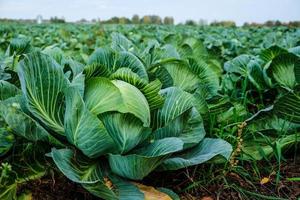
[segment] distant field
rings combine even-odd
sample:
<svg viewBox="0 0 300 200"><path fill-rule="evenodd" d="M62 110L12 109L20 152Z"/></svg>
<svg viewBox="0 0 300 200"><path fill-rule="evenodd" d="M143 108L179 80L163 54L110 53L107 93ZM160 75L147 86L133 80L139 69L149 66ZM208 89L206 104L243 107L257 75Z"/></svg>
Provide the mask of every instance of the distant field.
<svg viewBox="0 0 300 200"><path fill-rule="evenodd" d="M0 159L1 163L0 190L0 199L32 198L37 199L55 199L59 194L64 199L84 198L123 199L199 199L203 198L238 199L297 199L300 195L299 172L300 110L300 29L283 27L243 27L191 26L68 24L33 24L1 23L0 28ZM60 187L67 191L62 195ZM72 181L65 180L61 174ZM67 183L70 187L65 189Z"/></svg>

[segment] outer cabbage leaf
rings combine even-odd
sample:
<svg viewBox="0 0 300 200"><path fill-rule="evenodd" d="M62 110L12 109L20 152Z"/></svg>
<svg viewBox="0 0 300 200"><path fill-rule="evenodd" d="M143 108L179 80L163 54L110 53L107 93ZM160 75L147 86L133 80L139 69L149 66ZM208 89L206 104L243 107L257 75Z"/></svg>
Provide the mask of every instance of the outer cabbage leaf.
<svg viewBox="0 0 300 200"><path fill-rule="evenodd" d="M159 168L161 170L175 170L186 167L203 163L211 159L216 156L220 155L224 157L225 159L229 159L230 156L232 151L232 146L227 142L221 139L216 139L206 138L196 146L181 153L173 155L172 157L165 160Z"/></svg>
<svg viewBox="0 0 300 200"><path fill-rule="evenodd" d="M148 81L148 75L146 71L146 69L143 63L133 54L129 52L125 51L117 52L111 49L105 48L98 48L90 57L88 63L84 70L87 78L99 76L109 77L110 75L118 69L123 67L131 69L134 73L138 74L139 76L147 81Z"/></svg>
<svg viewBox="0 0 300 200"><path fill-rule="evenodd" d="M10 150L13 145L15 141L15 138L11 131L6 130L6 128L0 128L0 157L4 155Z"/></svg>
<svg viewBox="0 0 300 200"><path fill-rule="evenodd" d="M197 144L203 139L205 135L205 131L203 126L203 122L200 114L194 105L196 105L195 101L194 96L186 92L174 87L166 89L162 92L166 99L163 107L157 110L153 114L153 119L152 126L154 129L153 138L160 139L170 137L177 137L183 140L184 144L184 148L187 148Z"/></svg>
<svg viewBox="0 0 300 200"><path fill-rule="evenodd" d="M224 68L228 73L236 73L246 78L248 78L251 83L259 90L264 89L265 85L263 74L263 71L261 67L261 64L258 59L252 56L248 55L241 55L225 63Z"/></svg>
<svg viewBox="0 0 300 200"><path fill-rule="evenodd" d="M66 102L65 125L66 135L69 142L73 144L78 148L86 155L90 157L97 157L106 153L113 151L114 147L113 141L112 139L106 130L103 124L96 115L92 114L87 108L78 90L71 87L65 90Z"/></svg>
<svg viewBox="0 0 300 200"><path fill-rule="evenodd" d="M108 170L106 166L102 164L99 160L92 160L77 152L76 155L73 150L69 149L52 149L51 156L58 167L66 177L75 182L80 183L84 186L83 187L96 196L109 200L128 199L140 200L144 199L144 195L139 191L137 187L130 183L114 175Z"/></svg>
<svg viewBox="0 0 300 200"><path fill-rule="evenodd" d="M277 99L274 105L274 111L278 116L279 118L284 119L291 122L295 123L300 124L300 87L298 86L295 90L287 93Z"/></svg>
<svg viewBox="0 0 300 200"><path fill-rule="evenodd" d="M130 114L112 113L105 113L101 118L107 131L110 135L113 140L116 146L115 148L119 150L117 152L122 154L127 152L129 151L142 142L148 138L151 132L151 128L145 128L143 127L143 123L137 118Z"/></svg>
<svg viewBox="0 0 300 200"><path fill-rule="evenodd" d="M7 99L7 98L15 96L21 93L21 91L14 85L6 81L0 80L0 101Z"/></svg>
<svg viewBox="0 0 300 200"><path fill-rule="evenodd" d="M40 141L49 142L53 144L60 145L60 142L52 136L35 120L24 112L21 108L22 101L21 100L22 96L16 96L5 100L5 101L0 102L0 113L4 119L5 121L14 132L17 135L27 139L27 140L37 142L35 141Z"/></svg>
<svg viewBox="0 0 300 200"><path fill-rule="evenodd" d="M68 82L64 75L62 68L57 64L55 60L47 55L43 54L39 52L32 52L34 53L27 54L23 60L20 63L18 70L19 77L21 82L22 90L26 100L26 105L31 113L40 120L46 125L53 130L61 134L64 134L63 122L64 108L63 89L67 88Z"/></svg>
<svg viewBox="0 0 300 200"><path fill-rule="evenodd" d="M151 172L173 153L179 151L183 149L183 143L181 139L175 138L165 138L160 140L157 140L142 148L134 150L127 155L109 154L109 158L108 156L110 166L113 172L123 177L135 180L140 180L146 176Z"/></svg>
<svg viewBox="0 0 300 200"><path fill-rule="evenodd" d="M278 83L282 86L287 88L292 89L297 85L300 83L300 58L296 56L293 54L281 54L272 60L272 63L270 64L266 70L270 77L273 77L277 83Z"/></svg>

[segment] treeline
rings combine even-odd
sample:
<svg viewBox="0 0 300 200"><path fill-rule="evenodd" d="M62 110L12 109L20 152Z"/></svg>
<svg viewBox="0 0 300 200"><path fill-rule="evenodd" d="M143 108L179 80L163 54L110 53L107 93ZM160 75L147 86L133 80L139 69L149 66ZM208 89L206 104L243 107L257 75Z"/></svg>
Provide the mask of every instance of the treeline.
<svg viewBox="0 0 300 200"><path fill-rule="evenodd" d="M146 24L169 25L174 25L174 18L170 16L167 16L163 18L157 15L146 15L141 17L138 15L133 15L133 18L121 17L113 17L107 20L95 19L90 20L82 19L75 23L90 23L111 24ZM191 20L187 20L183 23L179 23L178 25L201 26L213 26L232 27L236 27L236 22L228 20L220 21L214 21L210 23L203 19L198 20L200 21ZM270 20L263 23L257 23L253 22L251 23L247 22L243 24L243 27L275 27L279 26L296 27L300 27L300 21L282 22L278 20ZM36 23L38 19L0 19L0 22L9 22L30 23ZM51 19L42 20L43 23L67 23L63 17L60 18L55 16L50 18Z"/></svg>
<svg viewBox="0 0 300 200"><path fill-rule="evenodd" d="M174 18L169 16L162 18L160 16L156 15L146 15L142 17L139 17L139 15L133 15L133 17L132 18L120 17L113 17L107 20L94 19L90 21L83 19L82 19L76 22L81 23L92 23L113 24L144 24L173 25L174 23ZM236 23L233 21L228 20L218 21L213 21L210 23L207 22L207 20L201 19L199 21L191 20L191 19L179 24L178 25L202 26L213 26L232 27L236 27ZM273 20L269 20L264 23L257 23L253 22L251 23L247 22L243 24L243 27L274 27L279 26L296 27L300 27L300 21L280 22L282 21L277 20L271 21ZM64 19L60 19L55 17L50 19L51 24L52 23L62 23Z"/></svg>
<svg viewBox="0 0 300 200"><path fill-rule="evenodd" d="M242 26L247 27L261 27L265 26L270 27L281 26L296 27L300 27L300 21L298 21L282 22L278 20L272 21L274 20L270 20L263 23L249 23L247 22Z"/></svg>
<svg viewBox="0 0 300 200"><path fill-rule="evenodd" d="M271 21L273 20L269 20L264 23L257 23L253 22L251 23L247 22L243 24L243 27L276 27L280 26L295 27L300 27L300 21L280 22L282 21L277 20ZM183 24L187 25L198 26L208 25L213 26L232 27L236 27L236 23L233 21L228 21L230 20L224 21L214 21L210 23L206 23L206 21L205 20L201 20L198 22L197 22L193 20L188 20Z"/></svg>
<svg viewBox="0 0 300 200"><path fill-rule="evenodd" d="M105 24L154 24L163 25L161 24L169 25L173 25L174 23L174 18L172 17L167 16L163 18L157 15L146 15L142 17L141 17L138 15L133 15L133 17L132 18L122 17L113 17L107 20L99 20L101 19L96 20L92 20L92 22L97 22ZM78 21L80 22L84 21L82 20Z"/></svg>

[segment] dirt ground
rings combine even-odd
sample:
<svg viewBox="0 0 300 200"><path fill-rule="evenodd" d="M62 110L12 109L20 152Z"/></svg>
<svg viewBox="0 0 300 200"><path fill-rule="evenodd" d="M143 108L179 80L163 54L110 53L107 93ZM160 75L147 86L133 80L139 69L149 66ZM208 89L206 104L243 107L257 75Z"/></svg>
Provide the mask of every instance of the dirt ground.
<svg viewBox="0 0 300 200"><path fill-rule="evenodd" d="M189 189L185 190L182 189L187 188L195 182L202 177L193 177L187 176L187 173L191 173L196 169L192 168L179 171L167 173L155 173L150 175L143 183L147 185L153 185L159 187L167 187L172 189L176 192L180 194L181 199L186 200L226 200L230 199L234 200L247 199L295 199L300 198L300 181L290 181L285 177L300 177L300 160L293 159L281 164L281 178L277 185L275 183L275 175L269 176L269 182L264 184L250 182L246 180L238 174L233 172L229 172L223 176L220 180L215 181L208 185L203 186L199 185L196 185ZM56 175L53 177L45 177L40 180L28 183L20 188L19 192L30 191L34 200L90 200L99 199L90 194L79 185L73 183L61 175ZM197 171L204 172L208 170L206 165L196 167ZM243 190L237 190L235 185L236 185ZM218 176L218 172L214 172L216 177ZM163 175L164 179L159 178Z"/></svg>

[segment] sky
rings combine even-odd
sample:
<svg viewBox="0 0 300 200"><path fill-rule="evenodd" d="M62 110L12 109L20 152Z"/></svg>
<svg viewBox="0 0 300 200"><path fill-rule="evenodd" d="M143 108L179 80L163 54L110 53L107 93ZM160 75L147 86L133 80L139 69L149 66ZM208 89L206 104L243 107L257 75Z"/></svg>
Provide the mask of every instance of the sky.
<svg viewBox="0 0 300 200"><path fill-rule="evenodd" d="M189 19L197 21L201 19L205 19L209 22L216 20L234 20L239 26L246 22L264 22L268 20L293 21L300 20L300 0L0 0L0 18L27 19L34 19L38 15L42 15L44 19L48 19L52 16L64 17L68 21L75 21L84 18L89 20L94 18L107 19L115 16L122 17L120 16L131 17L136 13L140 16L152 14L158 15L162 17L169 16L173 16L176 23L183 22Z"/></svg>

